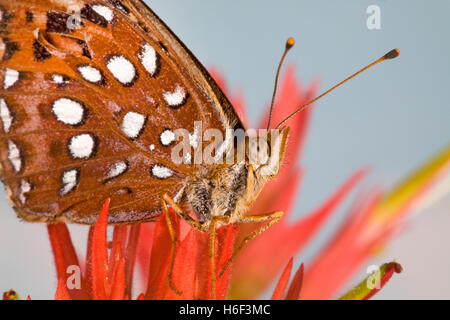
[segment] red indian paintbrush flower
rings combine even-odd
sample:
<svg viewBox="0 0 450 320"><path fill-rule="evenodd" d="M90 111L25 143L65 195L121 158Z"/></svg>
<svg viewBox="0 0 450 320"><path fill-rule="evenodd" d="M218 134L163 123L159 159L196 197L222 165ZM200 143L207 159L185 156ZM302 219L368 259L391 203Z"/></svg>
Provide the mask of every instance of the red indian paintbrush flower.
<svg viewBox="0 0 450 320"><path fill-rule="evenodd" d="M334 299L348 279L372 256L376 249L385 244L398 232L407 213L420 206L422 201L435 189L443 175L450 171L450 148L445 150L386 196L379 190L360 195L348 213L347 219L330 242L312 263L293 272L293 257L301 252L347 196L367 174L367 169L359 169L321 205L303 218L293 223L288 222L303 172L298 163L309 122L310 112L307 108L291 125L290 141L284 167L277 179L267 185L249 214L279 210L286 212L282 220L273 227L248 243L222 276L217 276L233 253L234 245L256 227L249 225L230 225L219 228L215 242L216 286L216 298L252 299L258 297L278 278L277 284L272 294L272 299ZM111 241L107 240L108 199L105 204L96 224L90 228L87 255L83 260L78 257L73 245L67 226L63 224L48 225L48 232L54 255L58 284L54 299L211 299L211 274L208 256L208 234L192 229L170 209L169 214L178 241L172 276L172 280L181 295L171 290L168 283L171 249L171 239L165 218L162 214L155 223L114 227ZM275 123L310 99L316 91L316 82L304 92L296 81L292 66L286 73L276 105ZM400 272L402 268L397 262L391 262L381 266L379 270L379 282L377 286L368 285L373 279L369 276L340 299L368 299L381 289L395 272ZM242 98L232 101L242 119L246 119ZM18 299L17 294L12 290L3 294L3 299ZM132 288L136 276L135 269L139 271L139 288ZM221 85L225 87L224 81L215 73ZM263 119L259 127L264 127L267 119Z"/></svg>

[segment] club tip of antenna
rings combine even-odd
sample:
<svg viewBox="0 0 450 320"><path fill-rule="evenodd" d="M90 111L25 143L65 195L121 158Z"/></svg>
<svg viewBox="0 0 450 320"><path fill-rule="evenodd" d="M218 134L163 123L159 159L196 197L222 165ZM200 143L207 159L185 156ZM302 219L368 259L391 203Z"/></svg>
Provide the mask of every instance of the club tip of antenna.
<svg viewBox="0 0 450 320"><path fill-rule="evenodd" d="M288 50L292 48L295 44L295 39L293 37L289 37L286 42L286 49Z"/></svg>
<svg viewBox="0 0 450 320"><path fill-rule="evenodd" d="M400 54L400 50L397 48L394 49L385 54L383 58L386 59L393 59L399 56Z"/></svg>

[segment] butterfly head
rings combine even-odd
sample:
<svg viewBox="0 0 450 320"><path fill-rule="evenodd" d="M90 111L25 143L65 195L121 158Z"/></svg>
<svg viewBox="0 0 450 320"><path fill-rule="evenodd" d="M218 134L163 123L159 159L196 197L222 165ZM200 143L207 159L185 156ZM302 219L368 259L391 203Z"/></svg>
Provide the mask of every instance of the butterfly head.
<svg viewBox="0 0 450 320"><path fill-rule="evenodd" d="M254 171L255 178L260 182L264 182L275 177L279 174L285 155L289 133L289 127L284 127L280 129L269 130L267 133L248 139L247 156L247 160L252 167Z"/></svg>

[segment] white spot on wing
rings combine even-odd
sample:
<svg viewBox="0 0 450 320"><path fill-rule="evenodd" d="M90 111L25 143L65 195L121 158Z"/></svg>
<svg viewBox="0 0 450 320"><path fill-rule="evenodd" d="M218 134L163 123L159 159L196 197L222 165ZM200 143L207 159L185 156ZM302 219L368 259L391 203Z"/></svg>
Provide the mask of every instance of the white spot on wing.
<svg viewBox="0 0 450 320"><path fill-rule="evenodd" d="M201 126L198 124L200 123L196 121L194 124L194 131L192 135L190 133L189 136L189 141L191 146L195 149L197 148L200 136L200 134Z"/></svg>
<svg viewBox="0 0 450 320"><path fill-rule="evenodd" d="M90 158L94 151L95 146L95 142L93 137L89 134L79 134L81 135L73 136L70 140L68 146L70 153L73 158L86 159Z"/></svg>
<svg viewBox="0 0 450 320"><path fill-rule="evenodd" d="M136 70L132 63L123 56L112 56L107 63L107 67L116 79L124 85L131 85L136 77Z"/></svg>
<svg viewBox="0 0 450 320"><path fill-rule="evenodd" d="M166 129L161 133L160 138L161 143L165 146L169 146L170 144L176 140L176 138L174 132L168 129Z"/></svg>
<svg viewBox="0 0 450 320"><path fill-rule="evenodd" d="M168 106L173 107L178 107L184 104L187 95L185 91L182 87L178 85L175 90L176 91L170 92L165 92L163 95L164 99Z"/></svg>
<svg viewBox="0 0 450 320"><path fill-rule="evenodd" d="M27 199L25 195L27 193L32 190L32 185L27 181L22 179L21 182L19 194L19 199L22 204L26 204L25 203Z"/></svg>
<svg viewBox="0 0 450 320"><path fill-rule="evenodd" d="M123 189L119 189L117 192L118 195L128 194L129 193L129 189L125 188L121 188Z"/></svg>
<svg viewBox="0 0 450 320"><path fill-rule="evenodd" d="M155 76L155 75L158 70L158 57L156 52L152 46L146 43L142 48L142 49L139 55L139 58L142 64L152 77Z"/></svg>
<svg viewBox="0 0 450 320"><path fill-rule="evenodd" d="M93 10L104 18L109 22L113 21L114 15L113 11L109 8L105 6L101 5L93 5L92 8Z"/></svg>
<svg viewBox="0 0 450 320"><path fill-rule="evenodd" d="M151 144L149 148L150 148L151 151L155 150L155 145L153 144Z"/></svg>
<svg viewBox="0 0 450 320"><path fill-rule="evenodd" d="M151 172L154 177L161 179L166 179L172 176L173 175L173 171L163 166L158 164L159 165L153 165L151 169Z"/></svg>
<svg viewBox="0 0 450 320"><path fill-rule="evenodd" d="M8 133L12 123L13 119L10 111L4 99L0 99L0 117L2 121L3 125L4 132L7 133Z"/></svg>
<svg viewBox="0 0 450 320"><path fill-rule="evenodd" d="M138 138L144 127L146 118L141 114L134 112L128 112L124 117L122 122L122 126L121 128L122 130L129 138L134 139Z"/></svg>
<svg viewBox="0 0 450 320"><path fill-rule="evenodd" d="M4 85L4 89L7 89L13 86L19 79L19 72L16 70L8 68L6 68L5 72Z"/></svg>
<svg viewBox="0 0 450 320"><path fill-rule="evenodd" d="M128 166L126 162L124 161L120 161L118 162L117 162L113 165L108 173L106 178L107 180L115 178L119 176L125 172L128 168Z"/></svg>
<svg viewBox="0 0 450 320"><path fill-rule="evenodd" d="M60 98L53 103L52 107L52 111L56 117L57 120L69 125L79 125L82 123L85 112L84 107L80 103L70 99L66 98Z"/></svg>
<svg viewBox="0 0 450 320"><path fill-rule="evenodd" d="M64 172L62 176L62 182L63 186L59 191L60 195L64 195L74 190L77 185L78 185L78 181L79 171L76 169L72 169Z"/></svg>
<svg viewBox="0 0 450 320"><path fill-rule="evenodd" d="M19 148L17 146L13 141L9 140L8 143L8 158L13 167L15 172L19 172L21 170L22 166L22 161Z"/></svg>
<svg viewBox="0 0 450 320"><path fill-rule="evenodd" d="M52 81L57 84L64 84L65 82L65 81L63 76L58 74L53 74L52 77Z"/></svg>
<svg viewBox="0 0 450 320"><path fill-rule="evenodd" d="M82 66L78 67L78 70L84 79L92 83L98 83L102 81L102 76L101 72L97 69L91 66L85 65L87 66Z"/></svg>

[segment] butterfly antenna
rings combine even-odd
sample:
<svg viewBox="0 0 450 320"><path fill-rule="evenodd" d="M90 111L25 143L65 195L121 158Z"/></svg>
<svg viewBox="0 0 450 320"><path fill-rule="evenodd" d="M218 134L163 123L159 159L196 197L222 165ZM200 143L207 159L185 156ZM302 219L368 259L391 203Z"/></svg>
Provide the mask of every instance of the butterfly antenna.
<svg viewBox="0 0 450 320"><path fill-rule="evenodd" d="M363 68L349 77L342 81L323 93L307 103L298 108L296 111L291 114L276 126L276 129L280 128L286 122L295 115L326 95L332 91L356 76L368 69L383 61L396 58L400 55L400 50L396 48L390 51L380 58Z"/></svg>
<svg viewBox="0 0 450 320"><path fill-rule="evenodd" d="M277 72L275 80L274 90L271 102L269 117L268 123L267 126L267 130L269 130L274 106L274 103L276 96L278 84L281 68L288 53L290 49L294 46L295 42L294 38L291 37L287 39L285 49L282 57L278 66Z"/></svg>

